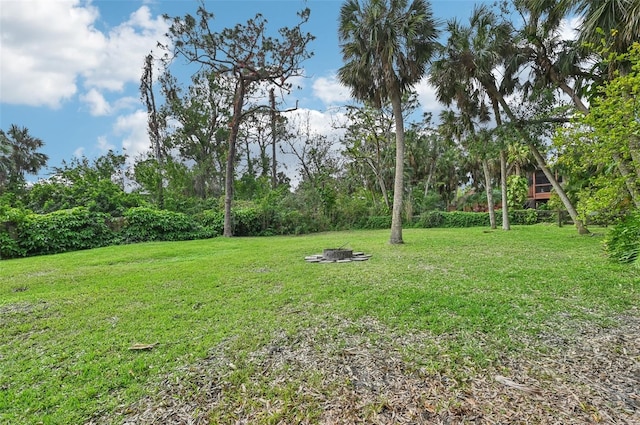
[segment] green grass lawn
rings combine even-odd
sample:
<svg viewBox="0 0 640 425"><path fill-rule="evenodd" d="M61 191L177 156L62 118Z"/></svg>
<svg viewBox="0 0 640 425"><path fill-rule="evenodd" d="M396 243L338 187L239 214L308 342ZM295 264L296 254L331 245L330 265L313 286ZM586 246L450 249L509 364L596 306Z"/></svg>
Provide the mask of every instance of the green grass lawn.
<svg viewBox="0 0 640 425"><path fill-rule="evenodd" d="M544 332L560 332L563 322L575 320L606 327L610 317L640 304L640 274L637 269L610 262L602 252L602 236L579 236L573 228L536 225L505 232L482 229L404 229L405 245L389 246L388 231L339 232L296 237L240 238L131 245L0 262L0 424L79 424L114 412L157 390L163 378L206 357L216 345L229 340L237 353L250 353L269 343L276 332L294 334L331 316L355 320L370 318L402 333L427 332L447 336L447 365L427 346L413 349L411 357L428 368L454 368L460 363L481 367L492 364L502 353L524 351L521 341ZM340 264L310 264L303 257L344 245L373 255L369 261ZM134 343L158 344L148 351L129 350Z"/></svg>

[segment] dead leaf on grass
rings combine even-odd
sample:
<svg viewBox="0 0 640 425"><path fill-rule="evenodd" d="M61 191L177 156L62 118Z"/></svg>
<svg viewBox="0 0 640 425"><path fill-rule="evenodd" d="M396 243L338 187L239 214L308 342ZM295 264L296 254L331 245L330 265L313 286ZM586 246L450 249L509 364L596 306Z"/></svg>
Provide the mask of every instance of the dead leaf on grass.
<svg viewBox="0 0 640 425"><path fill-rule="evenodd" d="M496 374L495 379L496 381L504 385L524 392L530 394L540 394L541 392L539 388L538 388L517 383L505 377Z"/></svg>
<svg viewBox="0 0 640 425"><path fill-rule="evenodd" d="M136 343L129 347L129 350L136 351L150 350L156 347L159 343L155 342L157 343L150 344Z"/></svg>

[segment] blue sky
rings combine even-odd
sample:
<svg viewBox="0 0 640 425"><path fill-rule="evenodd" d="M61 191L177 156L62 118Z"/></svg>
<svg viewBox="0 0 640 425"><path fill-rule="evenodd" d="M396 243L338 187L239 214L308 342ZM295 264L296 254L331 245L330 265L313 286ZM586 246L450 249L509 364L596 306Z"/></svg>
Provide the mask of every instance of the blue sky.
<svg viewBox="0 0 640 425"><path fill-rule="evenodd" d="M161 15L183 16L187 13L195 14L198 2L194 0L0 0L0 128L6 131L11 124L27 127L32 135L43 140L45 144L43 151L50 157L49 166L59 166L62 161L81 155L94 158L112 149L134 157L149 147L146 129L146 116L138 90L144 56L151 51L157 52L156 43L163 40L167 27ZM315 55L303 64L306 78L301 80L302 90L292 92L289 102L299 101L299 113L306 113L317 132L329 131L329 116L334 107L349 102L349 92L335 81L335 74L342 62L337 36L337 20L342 0L207 0L207 9L215 14L216 30L245 22L259 12L267 19L269 29L295 25L298 21L296 12L305 7L311 8L311 19L304 29L316 37L310 48ZM476 1L457 0L432 2L435 17L443 21L454 16L467 20ZM424 82L417 87L423 109L436 112L441 107L435 103L432 89Z"/></svg>

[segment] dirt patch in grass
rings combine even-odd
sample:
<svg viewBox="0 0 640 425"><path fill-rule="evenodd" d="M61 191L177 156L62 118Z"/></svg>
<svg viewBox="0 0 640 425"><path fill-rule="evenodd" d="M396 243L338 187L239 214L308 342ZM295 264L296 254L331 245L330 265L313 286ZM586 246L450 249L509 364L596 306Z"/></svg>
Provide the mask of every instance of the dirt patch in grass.
<svg viewBox="0 0 640 425"><path fill-rule="evenodd" d="M355 322L328 317L325 322L292 334L282 332L274 335L270 343L253 352L236 351L232 339L216 347L208 358L165 379L158 392L118 411L123 424L197 424L220 423L251 424L269 423L358 424L454 424L465 423L488 424L500 423L519 424L640 424L640 316L637 311L614 319L615 326L600 329L590 324L571 323L570 338L545 334L527 341L525 350L500 356L487 367L480 368L471 362L447 361L447 349L452 337L432 335L426 332L403 333L393 330L370 318ZM112 423L114 418L95 418L91 423ZM429 362L420 364L420 355L429 357Z"/></svg>
<svg viewBox="0 0 640 425"><path fill-rule="evenodd" d="M37 303L21 302L17 302L19 303L8 304L0 306L0 317L9 317L10 315L29 314L42 311L48 308L48 304L44 302Z"/></svg>

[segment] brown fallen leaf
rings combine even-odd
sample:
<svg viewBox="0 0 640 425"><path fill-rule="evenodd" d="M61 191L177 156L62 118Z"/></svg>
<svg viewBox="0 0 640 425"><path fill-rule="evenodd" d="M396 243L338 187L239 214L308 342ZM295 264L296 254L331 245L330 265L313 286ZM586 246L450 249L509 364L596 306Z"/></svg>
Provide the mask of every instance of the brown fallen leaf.
<svg viewBox="0 0 640 425"><path fill-rule="evenodd" d="M129 350L150 350L156 347L159 343L147 344L136 343L129 347Z"/></svg>
<svg viewBox="0 0 640 425"><path fill-rule="evenodd" d="M506 386L525 392L529 394L540 394L541 392L539 388L528 386L521 384L515 382L505 377L496 374L495 379L496 381Z"/></svg>

